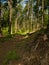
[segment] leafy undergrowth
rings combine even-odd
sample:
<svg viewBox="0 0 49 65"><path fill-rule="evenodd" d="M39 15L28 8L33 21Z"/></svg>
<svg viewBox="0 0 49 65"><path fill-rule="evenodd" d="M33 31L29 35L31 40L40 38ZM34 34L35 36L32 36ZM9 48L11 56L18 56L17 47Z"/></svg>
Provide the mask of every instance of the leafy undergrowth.
<svg viewBox="0 0 49 65"><path fill-rule="evenodd" d="M3 44L3 41L1 42L0 43L2 43L2 44L0 44L0 56L2 57L0 59L1 59L0 62L1 64L0 65L49 65L49 38L48 37L46 39L44 35L46 34L46 37L48 33L45 32L46 30L44 30L42 29L34 33L32 33L30 34L30 33L27 33L27 35L19 35L19 34L18 35L14 35L11 37L11 40L10 37L9 38L10 40L7 39L7 41L6 40L4 40L4 44ZM2 39L3 40L4 38ZM26 36L28 36L26 37ZM8 38L6 37L6 38ZM1 61L3 61L1 62Z"/></svg>

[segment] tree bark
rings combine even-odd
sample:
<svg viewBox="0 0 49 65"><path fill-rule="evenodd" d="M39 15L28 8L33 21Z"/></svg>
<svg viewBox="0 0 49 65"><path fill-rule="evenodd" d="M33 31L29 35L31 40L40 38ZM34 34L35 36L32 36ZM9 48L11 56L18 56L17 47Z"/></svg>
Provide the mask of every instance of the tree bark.
<svg viewBox="0 0 49 65"><path fill-rule="evenodd" d="M9 12L9 34L12 34L12 0L8 0Z"/></svg>
<svg viewBox="0 0 49 65"><path fill-rule="evenodd" d="M29 29L29 33L30 31L30 0L28 0L28 17Z"/></svg>
<svg viewBox="0 0 49 65"><path fill-rule="evenodd" d="M39 0L37 0L36 4L37 8L36 16L37 16L36 22L36 26L37 30L38 28L39 17Z"/></svg>
<svg viewBox="0 0 49 65"><path fill-rule="evenodd" d="M42 0L42 28L44 28L44 0Z"/></svg>
<svg viewBox="0 0 49 65"><path fill-rule="evenodd" d="M49 32L49 6L47 7L48 11L48 20L47 29Z"/></svg>

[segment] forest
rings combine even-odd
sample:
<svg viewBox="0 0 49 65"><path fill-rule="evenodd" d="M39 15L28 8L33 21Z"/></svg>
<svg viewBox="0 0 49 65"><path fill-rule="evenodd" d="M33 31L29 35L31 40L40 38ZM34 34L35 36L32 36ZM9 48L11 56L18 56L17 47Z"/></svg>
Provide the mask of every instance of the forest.
<svg viewBox="0 0 49 65"><path fill-rule="evenodd" d="M49 0L0 0L0 65L49 65Z"/></svg>

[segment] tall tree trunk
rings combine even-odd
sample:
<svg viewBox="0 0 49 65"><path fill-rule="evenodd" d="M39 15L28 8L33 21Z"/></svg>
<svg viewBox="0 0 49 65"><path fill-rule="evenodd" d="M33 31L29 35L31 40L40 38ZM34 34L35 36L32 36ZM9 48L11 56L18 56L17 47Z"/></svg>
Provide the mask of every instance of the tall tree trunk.
<svg viewBox="0 0 49 65"><path fill-rule="evenodd" d="M15 26L15 34L17 31L17 19L16 17Z"/></svg>
<svg viewBox="0 0 49 65"><path fill-rule="evenodd" d="M12 34L12 0L8 0L9 12L9 34Z"/></svg>
<svg viewBox="0 0 49 65"><path fill-rule="evenodd" d="M36 4L37 8L36 16L37 16L36 22L36 26L37 30L38 28L39 17L39 0L37 0Z"/></svg>
<svg viewBox="0 0 49 65"><path fill-rule="evenodd" d="M32 33L33 29L32 30L33 19L33 1L31 0L31 4L30 2L31 7L30 12L31 18L30 22L31 24L30 28Z"/></svg>
<svg viewBox="0 0 49 65"><path fill-rule="evenodd" d="M42 28L44 28L44 0L42 0Z"/></svg>
<svg viewBox="0 0 49 65"><path fill-rule="evenodd" d="M1 21L1 0L0 2L0 38L2 36L2 32Z"/></svg>
<svg viewBox="0 0 49 65"><path fill-rule="evenodd" d="M48 20L47 29L49 32L49 6L47 7L48 11Z"/></svg>
<svg viewBox="0 0 49 65"><path fill-rule="evenodd" d="M29 29L29 33L30 31L30 0L28 0L28 17Z"/></svg>

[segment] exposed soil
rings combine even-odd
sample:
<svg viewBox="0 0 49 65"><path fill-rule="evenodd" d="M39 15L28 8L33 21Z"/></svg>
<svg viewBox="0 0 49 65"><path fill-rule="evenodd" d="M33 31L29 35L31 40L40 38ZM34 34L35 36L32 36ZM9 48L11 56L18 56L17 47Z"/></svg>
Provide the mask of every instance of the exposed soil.
<svg viewBox="0 0 49 65"><path fill-rule="evenodd" d="M35 34L29 34L27 38L25 34L25 36L21 35L19 35L15 36L8 41L6 41L0 42L0 65L49 65L49 37L48 39L47 34L44 34L40 35L38 34L35 39ZM8 51L13 51L11 50L16 50L19 55L21 58L17 60L16 59L8 60L7 63L4 64L3 62L6 61L5 56L10 52Z"/></svg>

